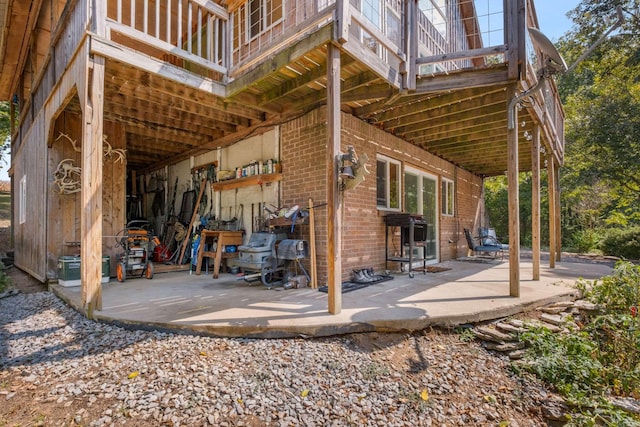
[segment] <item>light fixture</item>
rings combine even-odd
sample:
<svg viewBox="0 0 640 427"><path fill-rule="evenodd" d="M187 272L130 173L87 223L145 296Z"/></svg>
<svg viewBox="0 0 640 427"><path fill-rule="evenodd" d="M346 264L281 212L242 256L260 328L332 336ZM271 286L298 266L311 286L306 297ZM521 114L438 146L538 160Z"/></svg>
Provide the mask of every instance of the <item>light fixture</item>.
<svg viewBox="0 0 640 427"><path fill-rule="evenodd" d="M342 153L338 155L339 167L339 177L343 179L351 179L355 178L353 170L353 165L357 163L357 157L353 146L349 146L346 153Z"/></svg>
<svg viewBox="0 0 640 427"><path fill-rule="evenodd" d="M347 153L341 153L336 156L338 167L338 186L341 191L350 190L356 187L365 179L365 175L369 174L366 164L368 161L368 156L364 153L361 158L358 157L353 146L348 146Z"/></svg>

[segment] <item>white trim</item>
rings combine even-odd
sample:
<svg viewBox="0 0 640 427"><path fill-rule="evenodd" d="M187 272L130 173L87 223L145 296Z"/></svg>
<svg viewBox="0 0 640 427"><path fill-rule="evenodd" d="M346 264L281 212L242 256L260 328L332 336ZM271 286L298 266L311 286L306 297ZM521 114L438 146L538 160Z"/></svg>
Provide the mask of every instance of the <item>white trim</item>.
<svg viewBox="0 0 640 427"><path fill-rule="evenodd" d="M403 203L402 190L402 177L403 171L402 164L399 160L391 158L381 154L376 154L376 208L381 211L392 211L396 212L402 210ZM385 181L386 183L385 206L378 205L377 180L377 162L379 161L385 162ZM391 163L397 165L398 169L398 174L397 178L398 184L398 207L390 207L390 196L391 194L389 182L390 173L389 166Z"/></svg>
<svg viewBox="0 0 640 427"><path fill-rule="evenodd" d="M439 207L440 189L440 182L437 175L409 166L405 166L403 173L403 181L405 185L405 189L403 195L406 199L406 175L409 174L417 177L418 181L419 191L417 195L418 199L417 204L419 212L415 213L425 216L423 211L424 203L422 195L423 195L423 191L422 178L426 178L433 182L435 191L434 200L435 204L433 214L434 212L433 234L432 239L435 251L433 259L427 259L426 263L429 264L437 263L440 258L440 242L439 233L440 211Z"/></svg>
<svg viewBox="0 0 640 427"><path fill-rule="evenodd" d="M448 206L448 203L441 203L441 207L440 211L441 215L449 217L453 217L455 212L455 193L456 189L454 180L443 177L441 179L441 199L446 196L448 202L451 197L451 212L445 212L445 207ZM447 188L447 192L443 192L442 186L446 184ZM451 194L449 194L449 184L451 187Z"/></svg>
<svg viewBox="0 0 640 427"><path fill-rule="evenodd" d="M26 175L23 175L20 180L19 185L19 224L24 224L26 221L26 214L27 210L26 206L27 194Z"/></svg>

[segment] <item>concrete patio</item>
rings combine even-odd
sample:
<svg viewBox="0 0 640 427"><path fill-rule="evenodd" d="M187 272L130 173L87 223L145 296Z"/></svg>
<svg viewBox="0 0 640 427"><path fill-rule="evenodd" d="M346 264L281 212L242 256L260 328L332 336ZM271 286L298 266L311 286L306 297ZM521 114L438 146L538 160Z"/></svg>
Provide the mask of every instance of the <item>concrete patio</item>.
<svg viewBox="0 0 640 427"><path fill-rule="evenodd" d="M275 338L279 337L320 336L369 331L402 331L417 330L436 325L450 326L505 317L556 301L574 299L577 291L571 286L580 278L591 280L610 274L612 267L602 264L567 262L556 263L556 268L549 269L548 264L541 266L541 280L533 282L531 260L521 260L521 282L519 298L509 296L509 261L480 262L469 260L446 261L437 266L450 269L436 273L417 274L412 279L406 274L398 274L391 280L342 294L342 313L335 315L329 314L327 294L311 288L297 289L267 288L258 282L250 284L230 274L222 274L216 280L209 274L195 275L187 271L156 274L152 280L133 278L121 283L113 279L103 286L103 309L94 313L95 319L138 328L154 328L218 336ZM50 289L73 307L82 312L80 287L64 287L54 284Z"/></svg>

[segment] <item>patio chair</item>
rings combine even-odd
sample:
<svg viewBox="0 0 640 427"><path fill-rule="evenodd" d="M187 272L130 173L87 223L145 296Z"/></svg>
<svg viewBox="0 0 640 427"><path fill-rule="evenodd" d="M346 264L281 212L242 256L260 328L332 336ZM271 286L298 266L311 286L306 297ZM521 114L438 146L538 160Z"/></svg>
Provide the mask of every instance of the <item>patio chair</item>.
<svg viewBox="0 0 640 427"><path fill-rule="evenodd" d="M495 260L500 253L501 261L504 257L504 245L497 242L497 238L492 240L489 236L473 238L469 229L464 228L464 233L470 250L476 255L485 256L489 255Z"/></svg>
<svg viewBox="0 0 640 427"><path fill-rule="evenodd" d="M504 251L509 249L507 244L503 244L498 238L496 234L495 228L479 227L478 230L478 236L482 245L490 245L488 246L501 245Z"/></svg>

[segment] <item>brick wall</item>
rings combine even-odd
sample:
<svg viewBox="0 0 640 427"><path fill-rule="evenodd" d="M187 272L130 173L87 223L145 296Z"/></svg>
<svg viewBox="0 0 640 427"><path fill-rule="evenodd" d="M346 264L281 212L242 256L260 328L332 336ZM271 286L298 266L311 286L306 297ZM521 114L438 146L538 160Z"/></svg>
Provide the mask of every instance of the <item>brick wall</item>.
<svg viewBox="0 0 640 427"><path fill-rule="evenodd" d="M474 229L479 219L482 182L480 178L350 115L343 113L341 131L343 153L349 145L353 145L359 157L368 156L367 166L370 173L362 184L354 189L343 193L342 268L342 280L348 280L353 269L372 267L377 271L385 270L385 230L383 217L387 212L376 209L376 155L381 154L399 161L405 166L410 166L438 176L454 180L456 190L456 216L439 216L440 261L466 255L467 247L462 228ZM282 198L284 207L296 204L306 207L310 196L317 205L326 203L327 161L327 136L326 111L323 107L281 126L281 157L283 165ZM326 283L327 257L326 253L327 225L326 205L315 209L318 271L319 284ZM302 230L308 240L308 228ZM440 180L438 180L438 192L440 192ZM398 267L390 264L389 269Z"/></svg>

